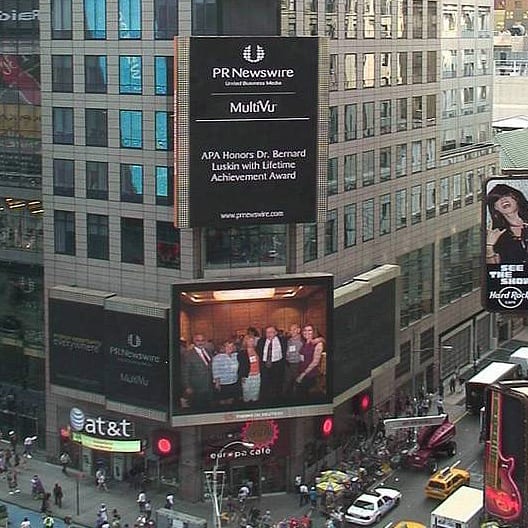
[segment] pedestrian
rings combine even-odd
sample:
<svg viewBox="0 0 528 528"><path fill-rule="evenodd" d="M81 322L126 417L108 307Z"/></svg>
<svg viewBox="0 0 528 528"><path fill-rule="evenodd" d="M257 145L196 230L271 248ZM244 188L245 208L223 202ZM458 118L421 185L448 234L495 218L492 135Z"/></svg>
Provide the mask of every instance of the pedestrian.
<svg viewBox="0 0 528 528"><path fill-rule="evenodd" d="M147 500L146 495L146 494L142 489L137 496L137 501L140 513L144 513L145 511L145 505Z"/></svg>
<svg viewBox="0 0 528 528"><path fill-rule="evenodd" d="M54 504L58 506L60 508L62 508L62 504L63 492L62 488L59 483L55 483L53 490L54 502Z"/></svg>
<svg viewBox="0 0 528 528"><path fill-rule="evenodd" d="M150 500L146 500L144 507L144 510L147 522L149 520L150 520L152 513L152 505Z"/></svg>
<svg viewBox="0 0 528 528"><path fill-rule="evenodd" d="M450 394L454 394L456 390L456 378L454 374L453 374L450 379L449 382L449 388Z"/></svg>
<svg viewBox="0 0 528 528"><path fill-rule="evenodd" d="M106 477L104 473L105 472L101 472L97 478L97 489L101 491L108 491L108 488L106 482Z"/></svg>
<svg viewBox="0 0 528 528"><path fill-rule="evenodd" d="M267 510L263 516L262 515L261 524L262 528L270 528L272 524L271 515L270 510Z"/></svg>
<svg viewBox="0 0 528 528"><path fill-rule="evenodd" d="M18 487L18 481L17 474L16 470L13 469L8 471L7 475L7 479L9 492L10 495L21 492L20 491Z"/></svg>
<svg viewBox="0 0 528 528"><path fill-rule="evenodd" d="M302 483L302 478L299 474L295 476L294 481L294 485L295 491L296 493L300 493L300 487Z"/></svg>
<svg viewBox="0 0 528 528"><path fill-rule="evenodd" d="M111 528L121 528L121 520L120 515L115 515L113 518L111 525Z"/></svg>
<svg viewBox="0 0 528 528"><path fill-rule="evenodd" d="M20 524L20 528L31 528L31 524L27 517L24 517L23 521Z"/></svg>
<svg viewBox="0 0 528 528"><path fill-rule="evenodd" d="M170 491L166 496L165 508L168 509L172 510L174 506L174 496ZM230 495L227 500L228 511L232 511L229 509L230 505L230 499L232 503L232 499Z"/></svg>
<svg viewBox="0 0 528 528"><path fill-rule="evenodd" d="M108 521L108 513L107 508L105 503L102 503L99 509L98 515L99 515L104 522Z"/></svg>
<svg viewBox="0 0 528 528"><path fill-rule="evenodd" d="M317 492L314 486L313 485L310 489L309 494L309 498L311 507L316 508L317 506Z"/></svg>
<svg viewBox="0 0 528 528"><path fill-rule="evenodd" d="M14 430L10 430L8 433L8 437L11 448L13 452L16 452L17 438L17 436Z"/></svg>
<svg viewBox="0 0 528 528"><path fill-rule="evenodd" d="M60 463L62 467L62 473L67 474L67 466L71 463L71 459L70 456L67 452L63 452L60 456Z"/></svg>
<svg viewBox="0 0 528 528"><path fill-rule="evenodd" d="M24 446L23 455L23 456L29 459L33 458L32 457L32 453L33 443L37 440L37 436L29 436L24 439L23 446Z"/></svg>
<svg viewBox="0 0 528 528"><path fill-rule="evenodd" d="M437 404L437 411L439 415L444 414L444 406L443 399L439 396L437 399L436 406Z"/></svg>
<svg viewBox="0 0 528 528"><path fill-rule="evenodd" d="M304 483L303 482L300 486L299 491L299 506L301 507L309 503L309 490L308 486Z"/></svg>
<svg viewBox="0 0 528 528"><path fill-rule="evenodd" d="M54 526L54 518L49 514L47 514L44 519L43 522L43 524L44 528L53 528Z"/></svg>
<svg viewBox="0 0 528 528"><path fill-rule="evenodd" d="M51 494L49 493L44 493L41 504L40 512L44 514L46 514L51 511L50 510L50 504Z"/></svg>

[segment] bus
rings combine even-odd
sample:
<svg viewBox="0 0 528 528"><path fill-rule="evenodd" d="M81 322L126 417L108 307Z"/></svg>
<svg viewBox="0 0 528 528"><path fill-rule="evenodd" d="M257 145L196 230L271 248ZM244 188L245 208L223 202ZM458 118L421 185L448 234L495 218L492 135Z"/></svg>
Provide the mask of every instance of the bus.
<svg viewBox="0 0 528 528"><path fill-rule="evenodd" d="M485 391L488 386L494 383L505 380L512 380L520 378L521 372L519 365L511 363L501 362L492 362L465 383L466 397L466 409L470 414L479 415L482 407L485 405Z"/></svg>

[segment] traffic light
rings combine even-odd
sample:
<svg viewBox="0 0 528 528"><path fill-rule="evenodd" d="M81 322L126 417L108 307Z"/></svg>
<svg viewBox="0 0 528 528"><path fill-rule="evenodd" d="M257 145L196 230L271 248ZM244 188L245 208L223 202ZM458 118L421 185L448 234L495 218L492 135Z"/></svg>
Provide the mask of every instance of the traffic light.
<svg viewBox="0 0 528 528"><path fill-rule="evenodd" d="M178 438L176 432L168 430L157 430L152 433L151 442L153 453L161 457L168 457L176 455L178 450Z"/></svg>
<svg viewBox="0 0 528 528"><path fill-rule="evenodd" d="M355 395L352 399L352 411L354 415L363 415L370 411L372 404L372 397L371 390L367 389Z"/></svg>
<svg viewBox="0 0 528 528"><path fill-rule="evenodd" d="M329 438L332 434L334 427L334 421L333 416L325 416L320 422L320 434L323 439L325 439Z"/></svg>

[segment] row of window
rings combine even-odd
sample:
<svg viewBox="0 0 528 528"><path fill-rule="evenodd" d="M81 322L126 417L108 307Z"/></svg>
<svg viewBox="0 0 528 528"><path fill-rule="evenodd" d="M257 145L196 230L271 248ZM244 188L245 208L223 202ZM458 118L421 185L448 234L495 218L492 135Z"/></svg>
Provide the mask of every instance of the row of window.
<svg viewBox="0 0 528 528"><path fill-rule="evenodd" d="M144 93L144 87L143 60L142 56L121 55L118 59L119 69L119 78L117 83L108 81L107 55L88 55L83 57L84 61L84 93L108 93L108 87L119 87L114 93L140 95ZM74 69L77 65L72 55L52 55L52 91L57 92L73 93L74 89ZM148 89L145 93L159 95L173 95L173 57L163 56L154 56L154 86Z"/></svg>
<svg viewBox="0 0 528 528"><path fill-rule="evenodd" d="M475 87L471 86L467 86L461 89L450 89L441 91L442 101L441 105L442 117L447 119L449 118L477 113L488 112L491 110L491 104L489 90L489 86L484 85Z"/></svg>
<svg viewBox="0 0 528 528"><path fill-rule="evenodd" d="M491 140L491 123L487 119L478 124L473 124L473 122L466 122L451 126L442 131L442 136L441 149L443 152L452 150L460 147L464 147L475 144L489 144Z"/></svg>
<svg viewBox="0 0 528 528"><path fill-rule="evenodd" d="M409 173L408 163L409 159L408 152L410 146L410 173L421 172L424 168L424 159L426 169L436 168L436 138L429 138L424 141L413 141L410 145L406 143L385 147L378 150L371 150L356 154L348 154L343 157L341 166L338 158L332 158L328 159L327 182L327 191L329 196L353 190L360 185L364 187L389 180L393 177L403 177ZM344 183L341 189L341 179Z"/></svg>
<svg viewBox="0 0 528 528"><path fill-rule="evenodd" d="M143 129L143 112L139 110L119 110L119 144L120 148L142 149L144 144ZM85 134L85 146L109 147L108 109L84 108ZM71 145L75 144L74 127L74 107L54 107L52 112L53 120L53 143L58 144ZM155 111L154 116L154 150L168 151L173 149L173 120L170 113L165 111Z"/></svg>
<svg viewBox="0 0 528 528"><path fill-rule="evenodd" d="M145 178L143 165L137 164L121 164L111 175L110 182L119 180L119 186L120 200L126 202L143 203ZM99 161L86 161L84 165L85 171L85 181L86 199L109 200L109 163ZM53 183L55 195L75 197L75 161L71 159L53 159ZM156 200L156 205L173 205L173 168L165 166L156 166L154 170L154 176Z"/></svg>
<svg viewBox="0 0 528 528"><path fill-rule="evenodd" d="M408 189L395 190L394 195L387 193L379 196L377 206L375 198L370 198L363 201L360 206L354 203L345 205L342 211L342 244L345 249L358 243L358 224L361 228L361 241L366 242L375 238L376 226L379 237L395 231L419 223L424 219L434 218L437 213L437 205L439 214L448 213L450 206L454 209L473 204L476 199L481 199L485 174L485 168L478 168L477 173L478 186L475 190L475 171L467 171L464 175L460 174L442 178L438 185L436 181L426 182L424 186L417 184ZM328 210L324 233L324 256L338 252L339 231L338 209ZM317 224L304 225L304 263L318 258ZM375 219L376 206L378 215L377 223ZM437 200L437 185L439 189L439 200ZM359 212L361 214L359 224L358 219Z"/></svg>
<svg viewBox="0 0 528 528"><path fill-rule="evenodd" d="M469 77L477 75L486 75L491 73L491 61L492 49L480 49L477 56L473 48L463 49L464 50L450 49L442 50L442 78L445 79L459 77L457 76Z"/></svg>
<svg viewBox="0 0 528 528"><path fill-rule="evenodd" d="M410 98L401 98L394 100L387 99L385 100L365 102L361 104L350 104L343 107L333 106L329 107L329 118L328 137L330 143L338 143L341 139L341 134L344 136L342 140L346 141L388 134L395 132L407 131L410 123L413 129L436 125L437 107L437 98L435 94L417 96ZM344 123L341 132L339 121L340 108L343 113Z"/></svg>
<svg viewBox="0 0 528 528"><path fill-rule="evenodd" d="M108 216L96 214L86 214L86 254L88 258L103 260L110 260L110 240L112 239ZM145 252L144 241L144 227L142 219L121 217L120 222L121 262L143 265ZM180 269L180 235L171 222L156 222L156 243L157 267ZM76 255L77 250L76 231L76 215L73 211L55 210L54 215L54 238L55 254Z"/></svg>

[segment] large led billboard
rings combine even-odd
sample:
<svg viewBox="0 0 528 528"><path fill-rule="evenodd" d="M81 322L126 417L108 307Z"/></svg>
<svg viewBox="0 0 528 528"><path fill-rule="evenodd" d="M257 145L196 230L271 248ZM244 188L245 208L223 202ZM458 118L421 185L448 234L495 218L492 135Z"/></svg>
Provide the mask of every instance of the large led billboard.
<svg viewBox="0 0 528 528"><path fill-rule="evenodd" d="M524 382L511 382L492 386L488 389L486 407L486 425L484 468L484 491L486 512L494 518L521 526L525 526L528 519L528 508L526 502L526 488L527 482L525 477L527 448L526 437L526 411L528 403L528 384Z"/></svg>
<svg viewBox="0 0 528 528"><path fill-rule="evenodd" d="M39 18L40 16L38 0L2 0L0 7L0 38L5 39L34 39L38 41L39 31Z"/></svg>
<svg viewBox="0 0 528 528"><path fill-rule="evenodd" d="M482 300L484 308L490 311L514 313L528 311L528 176L521 177L493 178L486 182L486 198L483 203L482 226L483 235L482 246L483 269Z"/></svg>
<svg viewBox="0 0 528 528"><path fill-rule="evenodd" d="M326 173L327 83L320 80L328 74L324 41L316 37L202 37L176 40L177 93L175 97L176 139L180 138L176 158L178 181L176 186L177 220L180 226L225 226L314 222L324 191L321 182ZM178 134L185 128L188 124L188 134Z"/></svg>
<svg viewBox="0 0 528 528"><path fill-rule="evenodd" d="M174 423L187 424L196 423L187 415L195 415L195 419L211 423L265 417L288 417L287 408L294 409L295 415L303 415L303 406L308 414L328 412L332 396L332 381L331 370L333 349L331 324L332 308L332 277L328 275L293 275L286 278L233 281L199 282L173 285L173 337L175 345L172 369L173 389Z"/></svg>

